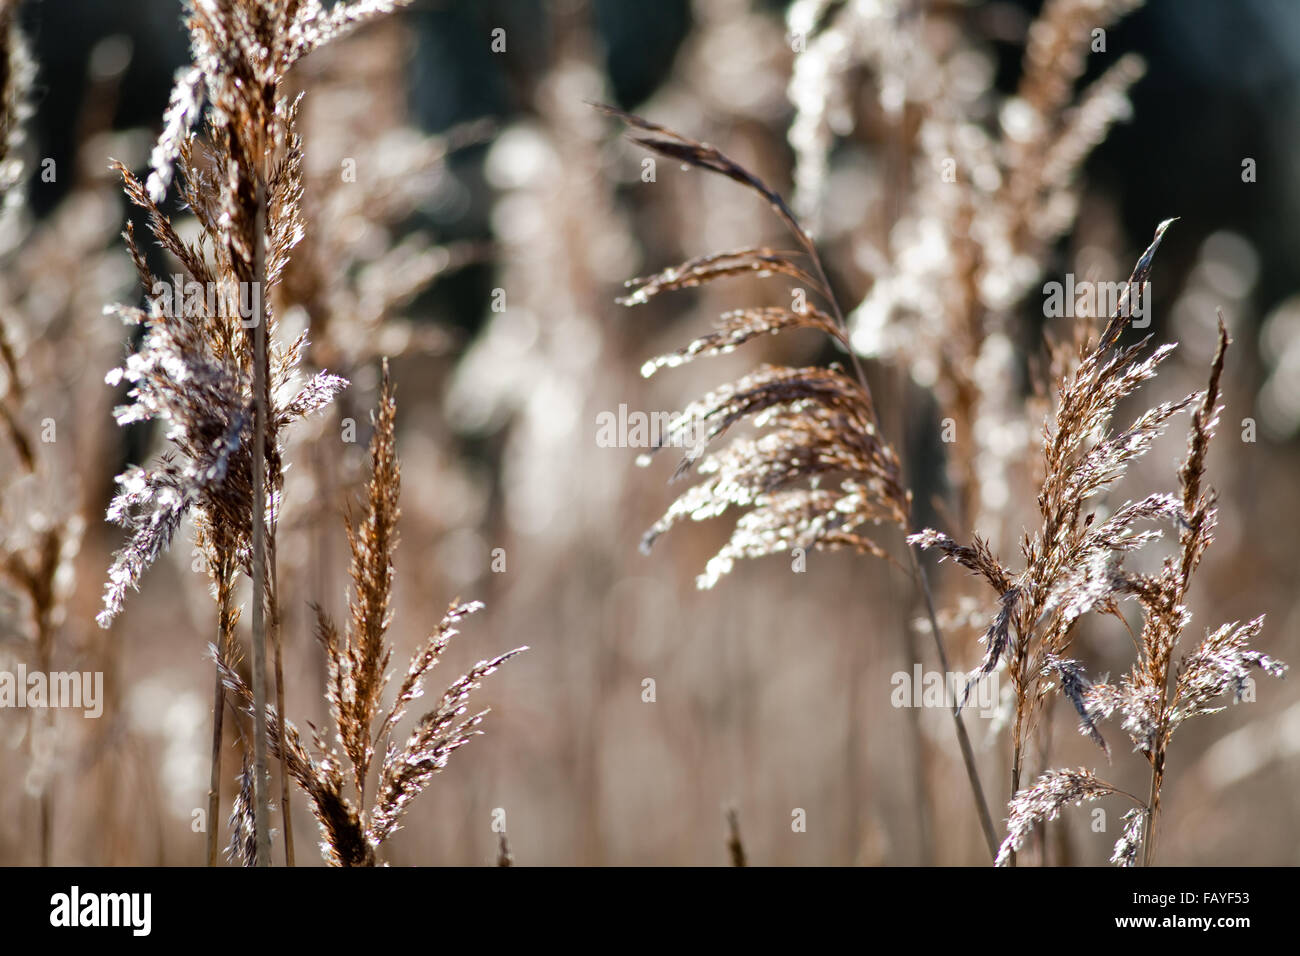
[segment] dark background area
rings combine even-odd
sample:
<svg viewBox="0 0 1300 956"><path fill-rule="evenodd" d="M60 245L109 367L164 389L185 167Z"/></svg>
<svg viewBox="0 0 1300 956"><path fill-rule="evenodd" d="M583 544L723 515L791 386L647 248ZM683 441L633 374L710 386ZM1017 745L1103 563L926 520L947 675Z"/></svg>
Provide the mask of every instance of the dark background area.
<svg viewBox="0 0 1300 956"><path fill-rule="evenodd" d="M1175 214L1183 220L1165 245L1165 260L1184 267L1206 234L1231 229L1249 237L1261 259L1253 313L1261 317L1294 289L1294 264L1300 251L1300 176L1295 157L1300 85L1300 6L1287 0L1154 0L1114 26L1107 40L1113 50L1140 50L1149 68L1132 93L1135 121L1119 124L1093 153L1084 169L1093 188L1114 198L1133 246L1143 244L1154 223ZM67 122L83 105L90 54L98 40L117 34L130 38L131 56L114 121L117 129L157 128L175 71L189 61L177 0L42 0L24 7L24 19L40 68L32 130L37 152L65 167L73 161L78 129ZM530 91L553 57L553 4L523 0L418 1L406 15L418 38L409 78L413 120L430 133L483 116L508 121L531 109ZM645 3L597 0L591 11L617 104L633 110L671 74L675 53L692 25L691 4L678 0ZM479 268L439 285L449 315L475 317L493 278ZM479 201L459 220L435 224L450 238L487 235L486 205ZM974 11L1003 26L1025 23L1039 4L1026 0ZM994 43L999 55L998 87L1012 89L1020 67L1021 45L1012 41ZM31 203L38 213L54 207L67 187L60 184L31 189ZM507 29L511 56L496 57L481 39L497 26ZM1257 182L1241 182L1242 160L1257 160ZM482 160L481 150L457 158L462 169ZM784 5L766 2L775 18Z"/></svg>

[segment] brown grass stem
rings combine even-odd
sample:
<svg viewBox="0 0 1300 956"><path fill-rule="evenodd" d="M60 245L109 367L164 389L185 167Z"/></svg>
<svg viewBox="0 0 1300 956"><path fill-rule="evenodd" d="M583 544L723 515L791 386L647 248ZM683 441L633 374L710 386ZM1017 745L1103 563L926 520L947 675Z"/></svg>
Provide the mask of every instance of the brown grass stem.
<svg viewBox="0 0 1300 956"><path fill-rule="evenodd" d="M252 515L253 567L252 616L252 690L254 702L254 825L257 866L270 866L269 796L267 792L266 647L265 641L266 579L265 479L264 444L267 431L268 364L266 317L260 301L254 317L254 366L253 370L254 424L252 455ZM256 197L257 207L254 243L254 281L260 285L265 266L265 235L266 214L265 187L259 178Z"/></svg>
<svg viewBox="0 0 1300 956"><path fill-rule="evenodd" d="M865 371L855 349L851 345L849 327L830 284L815 243L810 235L795 223L796 236L807 252L824 294L846 343L846 347L856 378L874 409L875 405ZM960 706L954 706L952 714L966 772L991 858L996 858L998 843L972 749L960 712ZM907 547L915 579L924 596L927 613L943 673L948 674L950 670L946 650L937 619L927 576L917 557L915 546L908 543ZM921 768L918 772L920 792L924 793L923 755L918 752L916 758ZM915 645L910 639L906 643L910 651ZM929 838L923 836L923 843Z"/></svg>
<svg viewBox="0 0 1300 956"><path fill-rule="evenodd" d="M273 510L271 522L272 534L268 556L271 588L271 629L274 653L277 713L286 714L285 703L282 652L282 633L277 570L278 565L275 544L275 516ZM295 866L289 779L289 773L282 754L280 765L280 787L282 827L287 867Z"/></svg>
<svg viewBox="0 0 1300 956"><path fill-rule="evenodd" d="M220 670L216 669L214 676L213 729L210 781L208 796L207 833L207 866L216 866L218 862L221 767L224 727L224 715L225 695ZM230 581L230 569L223 561L216 571L216 587L218 602L218 631L216 645L219 653L224 655L232 638L229 632L231 620Z"/></svg>
<svg viewBox="0 0 1300 956"><path fill-rule="evenodd" d="M974 754L960 711L960 706L955 704L951 713L969 785L974 799L982 830L992 858L996 857L999 843L979 776ZM947 675L950 671L947 653L939 625L927 576L917 556L915 546L909 544L907 549L915 579L922 594L942 672Z"/></svg>

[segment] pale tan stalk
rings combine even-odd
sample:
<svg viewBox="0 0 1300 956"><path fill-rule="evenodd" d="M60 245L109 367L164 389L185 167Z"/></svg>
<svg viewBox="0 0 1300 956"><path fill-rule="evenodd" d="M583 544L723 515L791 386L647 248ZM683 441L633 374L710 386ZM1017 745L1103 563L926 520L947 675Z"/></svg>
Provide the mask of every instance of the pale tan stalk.
<svg viewBox="0 0 1300 956"><path fill-rule="evenodd" d="M214 672L213 728L212 751L207 821L207 866L216 866L218 862L221 765L223 741L225 695L220 670ZM224 656L232 642L231 621L230 567L223 562L217 566L216 585L218 605L218 630L216 646L219 654Z"/></svg>
<svg viewBox="0 0 1300 956"><path fill-rule="evenodd" d="M254 831L258 866L269 866L271 854L268 782L266 703L266 557L264 444L267 431L268 363L265 315L258 296L258 309L255 315L253 387L254 395L254 425L252 455L252 529L253 551L252 626L252 689L254 704ZM260 284L265 269L265 188L260 179L257 185L257 209L254 242L253 281Z"/></svg>

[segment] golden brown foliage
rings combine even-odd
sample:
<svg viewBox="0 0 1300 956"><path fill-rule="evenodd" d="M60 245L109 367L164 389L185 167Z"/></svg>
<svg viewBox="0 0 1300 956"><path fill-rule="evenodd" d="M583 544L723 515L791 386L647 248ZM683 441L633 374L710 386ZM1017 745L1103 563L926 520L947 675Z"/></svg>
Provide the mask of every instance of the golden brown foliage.
<svg viewBox="0 0 1300 956"><path fill-rule="evenodd" d="M308 797L322 833L322 852L328 862L340 866L374 866L378 848L393 833L408 805L446 765L449 755L472 739L487 710L466 716L470 694L503 663L528 648L522 647L478 663L450 685L435 708L423 714L400 747L390 738L409 705L423 695L425 681L465 617L483 606L477 602L453 603L411 661L392 705L377 726L392 648L387 641L400 482L395 440L396 405L386 363L370 451L371 466L365 518L359 526L349 525L353 583L350 622L343 636L325 614L318 610L317 638L326 654L328 672L325 689L337 741L349 761L356 803L347 797L342 761L333 746L316 733L314 743L318 758L311 755L294 724L281 720L274 706L267 704L266 717L271 752L285 761L289 773ZM232 856L247 866L257 863L248 841L250 801L242 799L233 818ZM217 656L218 665L241 710L251 714L255 706L251 691L240 675ZM384 748L373 809L365 813L367 777L376 748Z"/></svg>

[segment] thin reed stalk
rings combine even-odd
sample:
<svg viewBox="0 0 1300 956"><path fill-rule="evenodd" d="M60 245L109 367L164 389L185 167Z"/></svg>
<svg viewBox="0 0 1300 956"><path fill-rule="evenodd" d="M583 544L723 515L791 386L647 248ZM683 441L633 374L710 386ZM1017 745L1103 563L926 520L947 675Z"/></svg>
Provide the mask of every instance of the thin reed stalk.
<svg viewBox="0 0 1300 956"><path fill-rule="evenodd" d="M978 768L959 705L955 705L951 712L964 767L990 857L996 857L998 841L979 775ZM918 546L911 541L916 526L909 520L903 530L915 585L923 596L934 644L945 679L950 670L946 648L938 622L928 578L918 558ZM807 253L833 312L837 324L846 341L850 334L849 327L831 287L814 240L790 217L796 236ZM865 372L856 350L850 345L847 350L857 381L870 399L871 392ZM918 762L923 756L917 753Z"/></svg>
<svg viewBox="0 0 1300 956"><path fill-rule="evenodd" d="M115 554L98 621L106 629L121 611L125 597L166 548L188 514L208 546L208 557L234 555L229 574L244 573L252 582L252 667L253 757L244 774L248 793L237 799L251 811L246 857L270 866L269 711L283 713L285 690L275 537L284 473L281 440L285 427L328 405L348 382L322 370L303 385L296 380L306 341L276 342L276 319L269 297L306 230L301 213L305 166L296 100L287 91L292 66L314 49L403 4L404 0L359 0L330 6L286 0L188 1L185 14L194 64L177 75L145 183L117 162L130 201L147 212L150 232L193 282L219 301L220 307L189 307L158 291L169 284L157 280L136 243L130 221L123 237L146 292L147 308L113 308L128 324L143 327L142 348L109 376L109 384L130 383L129 402L114 411L118 422L166 421L169 451L152 468L131 467L120 476L108 519L131 530L130 541ZM182 239L161 207L179 169L179 198L202 230L198 242ZM287 765L282 765L280 792L286 863L294 862ZM220 776L221 692L214 691L214 773ZM231 649L218 646L215 656L223 678L232 661ZM276 672L275 708L269 708L268 653ZM209 795L209 810L220 806L219 778Z"/></svg>
<svg viewBox="0 0 1300 956"><path fill-rule="evenodd" d="M733 505L753 507L738 523L730 543L710 562L698 584L708 588L740 558L771 554L790 547L847 548L889 559L887 553L857 529L888 519L907 539L915 584L925 597L933 638L946 671L947 655L925 578L911 543L912 493L903 485L898 457L881 436L877 410L863 366L851 344L848 327L811 233L804 229L782 197L759 178L713 146L696 141L643 118L607 106L591 104L628 125L632 141L670 159L722 175L754 191L770 205L800 247L800 253L785 253L760 246L698 258L629 283L636 290L619 301L626 305L642 304L657 294L743 274L778 275L809 287L829 309L829 314L812 306L737 310L724 315L716 331L671 354L644 364L643 375L702 356L728 352L759 335L797 328L817 328L848 353L854 376L845 376L837 367L792 369L769 366L692 404L669 424L671 438L693 442L674 476L694 466L712 478L682 495L643 539L643 550L680 518L711 518ZM981 826L992 856L997 844L970 742L958 708L953 708L954 725ZM779 429L759 440L741 440L702 461L706 446L737 421L759 418ZM822 480L839 476L839 491L825 490Z"/></svg>
<svg viewBox="0 0 1300 956"><path fill-rule="evenodd" d="M477 735L486 710L467 715L469 699L482 681L526 646L478 663L454 682L399 746L392 736L411 703L423 696L425 682L463 619L483 606L475 602L452 605L412 658L391 707L382 709L392 648L387 640L400 490L400 468L396 453L396 404L385 361L379 404L370 448L371 472L367 487L367 514L361 524L347 523L353 587L348 624L342 633L318 605L316 637L327 655L328 672L324 695L334 722L333 741L342 746L342 754L313 726L314 755L305 745L302 734L272 706L262 705L261 716L269 746L308 797L322 834L321 850L327 862L336 866L376 866L379 851L413 801L445 766L451 754ZM268 848L247 837L255 831L255 812L245 788L232 813L231 856L243 865L261 865ZM258 718L255 693L232 666L216 661L239 710ZM377 791L370 809L366 810L366 786L371 760L380 755ZM344 754L351 765L351 774L343 770Z"/></svg>
<svg viewBox="0 0 1300 956"><path fill-rule="evenodd" d="M975 802L982 832L992 858L996 857L999 843L981 783L973 749L961 713L959 701L950 712L953 719L955 732L961 752L968 783ZM917 557L915 544L908 544L908 550L914 577L922 593L942 673L946 675L952 671L940 629L927 575Z"/></svg>
<svg viewBox="0 0 1300 956"><path fill-rule="evenodd" d="M207 820L207 866L216 866L218 862L219 842L217 822L220 812L221 770L224 733L225 694L220 672L216 670L214 674L212 747ZM215 570L215 583L218 607L218 618L216 646L220 655L225 659L233 642L233 617L231 588L234 566L223 561Z"/></svg>
<svg viewBox="0 0 1300 956"><path fill-rule="evenodd" d="M253 327L254 349L253 374L254 417L252 451L252 608L252 692L254 704L253 769L254 829L258 866L271 866L271 856L268 781L266 703L266 583L265 472L264 453L267 430L268 380L268 358L266 322L259 305ZM265 267L265 188L260 179L256 186L256 208L253 263L253 281L260 286Z"/></svg>

